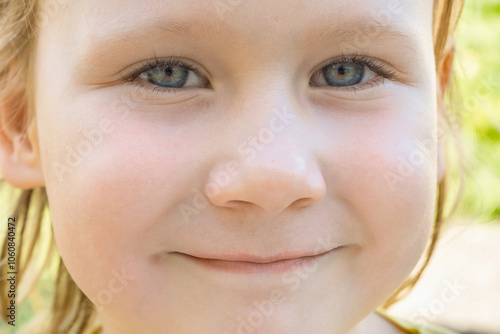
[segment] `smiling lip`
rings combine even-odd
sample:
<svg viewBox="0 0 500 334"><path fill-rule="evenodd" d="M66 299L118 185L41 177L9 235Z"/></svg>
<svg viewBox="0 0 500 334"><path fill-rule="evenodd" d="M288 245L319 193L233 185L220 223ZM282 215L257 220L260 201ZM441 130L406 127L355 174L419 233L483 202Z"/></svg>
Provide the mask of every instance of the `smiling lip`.
<svg viewBox="0 0 500 334"><path fill-rule="evenodd" d="M248 255L241 255L235 256L225 259L195 256L182 253L176 253L199 265L212 270L242 274L259 273L282 273L296 270L307 266L311 269L314 263L339 248L339 246L329 251L314 255L271 257L266 258Z"/></svg>

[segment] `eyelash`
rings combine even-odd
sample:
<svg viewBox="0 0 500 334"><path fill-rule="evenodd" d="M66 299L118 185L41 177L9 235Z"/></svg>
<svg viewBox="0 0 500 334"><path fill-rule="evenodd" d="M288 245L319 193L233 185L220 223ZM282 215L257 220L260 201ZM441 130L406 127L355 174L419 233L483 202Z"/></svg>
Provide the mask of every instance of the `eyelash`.
<svg viewBox="0 0 500 334"><path fill-rule="evenodd" d="M325 86L335 88L336 90L347 91L358 91L381 84L386 80L394 81L396 75L396 71L387 69L386 66L365 55L358 54L350 56L343 55L333 59L319 69L320 71L329 66L336 64L354 63L368 67L372 71L378 76L363 83L350 86L339 87L331 86ZM144 89L159 93L166 92L174 93L180 88L172 88L157 86L142 80L138 79L141 74L149 70L157 67L178 66L184 67L192 72L201 79L203 76L196 66L189 64L178 58L173 58L161 59L155 58L153 59L144 61L139 64L137 68L130 74L122 77L123 81L137 86ZM310 83L311 87L315 87Z"/></svg>

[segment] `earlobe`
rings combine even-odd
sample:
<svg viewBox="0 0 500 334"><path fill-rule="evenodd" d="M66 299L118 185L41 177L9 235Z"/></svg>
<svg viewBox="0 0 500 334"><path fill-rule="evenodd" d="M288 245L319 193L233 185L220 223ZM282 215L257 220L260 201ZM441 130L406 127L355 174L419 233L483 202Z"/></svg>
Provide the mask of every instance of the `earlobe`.
<svg viewBox="0 0 500 334"><path fill-rule="evenodd" d="M7 84L8 90L4 91L0 99L0 171L7 182L16 187L22 189L29 189L39 187L45 184L42 170L38 145L38 138L35 119L33 119L27 127L23 126L24 117L27 117L27 104L25 100L24 85L21 80L10 80Z"/></svg>

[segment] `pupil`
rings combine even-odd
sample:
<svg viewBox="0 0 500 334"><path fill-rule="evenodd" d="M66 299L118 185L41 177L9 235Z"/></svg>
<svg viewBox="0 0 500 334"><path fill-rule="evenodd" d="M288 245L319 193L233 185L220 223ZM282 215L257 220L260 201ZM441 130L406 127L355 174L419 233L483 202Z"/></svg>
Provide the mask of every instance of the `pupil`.
<svg viewBox="0 0 500 334"><path fill-rule="evenodd" d="M343 76L344 74L345 76L345 72L346 72L344 67L342 66L341 65L338 69L338 73Z"/></svg>
<svg viewBox="0 0 500 334"><path fill-rule="evenodd" d="M171 76L173 73L173 71L171 67L166 67L165 69L165 73L167 76Z"/></svg>

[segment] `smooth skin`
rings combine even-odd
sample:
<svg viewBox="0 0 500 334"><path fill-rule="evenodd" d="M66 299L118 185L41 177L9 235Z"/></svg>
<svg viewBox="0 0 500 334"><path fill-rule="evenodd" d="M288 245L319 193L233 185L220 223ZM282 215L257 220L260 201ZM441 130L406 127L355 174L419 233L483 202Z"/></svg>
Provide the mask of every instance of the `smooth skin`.
<svg viewBox="0 0 500 334"><path fill-rule="evenodd" d="M155 333L279 333L352 334L399 332L373 312L404 281L419 260L429 238L434 215L437 182L442 178L445 168L438 140L437 82L434 59L432 37L432 1L239 1L91 0L68 2L40 30L33 59L34 107L36 115L25 132L14 122L7 122L16 92L2 102L1 165L4 177L19 189L46 186L58 249L73 279L99 309L104 334ZM200 79L191 72L185 88L167 92L140 77L131 83L123 81L142 62L156 58L175 57L198 68ZM358 53L375 60L394 76L384 80L375 71L356 87L331 87L317 74L332 59ZM306 266L292 270L237 273L208 268L184 255L224 259L276 259L310 255L329 252ZM19 93L25 88L21 82L13 82Z"/></svg>

